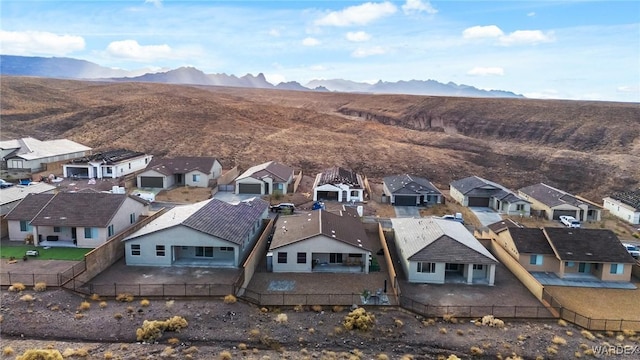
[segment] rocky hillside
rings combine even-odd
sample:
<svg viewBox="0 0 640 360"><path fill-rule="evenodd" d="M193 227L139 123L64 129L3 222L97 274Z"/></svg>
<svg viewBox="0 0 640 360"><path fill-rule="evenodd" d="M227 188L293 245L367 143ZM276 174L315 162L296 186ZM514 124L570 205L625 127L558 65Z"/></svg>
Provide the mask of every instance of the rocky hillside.
<svg viewBox="0 0 640 360"><path fill-rule="evenodd" d="M491 99L390 95L369 95L131 83L103 83L15 77L3 77L1 82L2 138L32 136L44 139L66 137L96 148L124 147L160 155L208 155L218 157L226 168L236 164L244 168L259 162L275 159L312 173L329 166L342 165L363 172L372 179L378 180L387 175L406 172L427 177L445 189L451 180L477 174L515 189L542 181L598 201L609 192L640 186L640 104L634 103L591 102L518 99Z"/></svg>

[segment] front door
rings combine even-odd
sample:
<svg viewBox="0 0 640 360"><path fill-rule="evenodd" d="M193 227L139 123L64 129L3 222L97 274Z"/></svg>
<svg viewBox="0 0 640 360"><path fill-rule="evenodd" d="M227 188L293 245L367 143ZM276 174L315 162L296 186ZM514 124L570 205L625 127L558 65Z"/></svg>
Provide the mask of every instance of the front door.
<svg viewBox="0 0 640 360"><path fill-rule="evenodd" d="M581 273L590 273L590 263L579 263L579 267L578 272Z"/></svg>
<svg viewBox="0 0 640 360"><path fill-rule="evenodd" d="M72 227L71 230L72 241L73 240L77 240L77 231L76 227Z"/></svg>

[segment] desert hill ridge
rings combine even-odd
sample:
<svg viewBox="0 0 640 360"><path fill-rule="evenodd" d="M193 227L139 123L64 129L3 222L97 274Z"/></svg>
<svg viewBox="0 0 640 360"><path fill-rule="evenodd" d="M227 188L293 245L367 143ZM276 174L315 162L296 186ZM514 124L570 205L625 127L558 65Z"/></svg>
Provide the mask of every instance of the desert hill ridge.
<svg viewBox="0 0 640 360"><path fill-rule="evenodd" d="M160 156L169 155L216 156L226 168L238 164L243 169L264 161L277 160L312 174L329 166L340 165L360 171L376 182L386 175L410 173L428 178L445 190L453 180L472 175L478 175L515 189L541 181L598 202L610 192L638 187L640 183L640 107L633 103L518 99L476 98L312 92L124 82L112 83L16 77L1 77L2 139L29 136L47 139L66 137L98 149L123 147Z"/></svg>

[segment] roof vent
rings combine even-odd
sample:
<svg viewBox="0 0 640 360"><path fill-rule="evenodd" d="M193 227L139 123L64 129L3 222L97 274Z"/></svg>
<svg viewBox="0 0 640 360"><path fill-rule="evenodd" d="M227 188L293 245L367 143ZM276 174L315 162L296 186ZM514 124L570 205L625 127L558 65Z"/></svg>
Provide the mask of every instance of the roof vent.
<svg viewBox="0 0 640 360"><path fill-rule="evenodd" d="M359 247L362 247L362 244L358 244Z"/></svg>
<svg viewBox="0 0 640 360"><path fill-rule="evenodd" d="M572 255L574 253L572 252L567 252L566 254L568 255Z"/></svg>
<svg viewBox="0 0 640 360"><path fill-rule="evenodd" d="M337 235L333 234L332 237L335 238L336 236Z"/></svg>
<svg viewBox="0 0 640 360"><path fill-rule="evenodd" d="M335 234L335 230L331 230L332 234Z"/></svg>
<svg viewBox="0 0 640 360"><path fill-rule="evenodd" d="M590 256L594 255L590 252L587 252L586 255Z"/></svg>
<svg viewBox="0 0 640 360"><path fill-rule="evenodd" d="M64 216L63 216L59 218L62 220L66 220L68 218Z"/></svg>
<svg viewBox="0 0 640 360"><path fill-rule="evenodd" d="M49 216L45 216L44 219L49 219L52 217Z"/></svg>
<svg viewBox="0 0 640 360"><path fill-rule="evenodd" d="M358 241L356 242L361 243L361 240L359 239L356 240Z"/></svg>

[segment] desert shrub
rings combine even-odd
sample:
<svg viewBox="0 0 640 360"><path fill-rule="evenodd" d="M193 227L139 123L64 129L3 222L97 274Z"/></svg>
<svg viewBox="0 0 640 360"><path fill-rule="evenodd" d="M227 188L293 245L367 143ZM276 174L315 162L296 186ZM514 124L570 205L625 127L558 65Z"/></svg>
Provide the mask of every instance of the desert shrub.
<svg viewBox="0 0 640 360"><path fill-rule="evenodd" d="M404 326L404 324L402 320L398 319L394 319L394 326L400 328Z"/></svg>
<svg viewBox="0 0 640 360"><path fill-rule="evenodd" d="M86 357L90 354L89 353L88 349L84 348L80 348L75 351L75 356L82 357Z"/></svg>
<svg viewBox="0 0 640 360"><path fill-rule="evenodd" d="M2 352L3 354L3 356L10 356L14 354L14 349L12 347L8 346L4 347Z"/></svg>
<svg viewBox="0 0 640 360"><path fill-rule="evenodd" d="M337 326L335 327L334 328L334 334L336 335L340 335L344 333L344 327Z"/></svg>
<svg viewBox="0 0 640 360"><path fill-rule="evenodd" d="M573 336L573 331L568 330L565 332L567 336Z"/></svg>
<svg viewBox="0 0 640 360"><path fill-rule="evenodd" d="M190 347L183 350L182 352L186 354L191 354L196 353L198 352L198 348L195 346L190 346Z"/></svg>
<svg viewBox="0 0 640 360"><path fill-rule="evenodd" d="M133 313L135 309L133 306L128 306L126 309L127 312L129 313Z"/></svg>
<svg viewBox="0 0 640 360"><path fill-rule="evenodd" d="M276 316L275 321L278 323L283 324L288 322L288 316L286 315L287 314L281 313Z"/></svg>
<svg viewBox="0 0 640 360"><path fill-rule="evenodd" d="M108 351L104 353L104 359L105 359L109 360L114 358L114 356L112 352L110 351Z"/></svg>
<svg viewBox="0 0 640 360"><path fill-rule="evenodd" d="M385 353L381 353L376 356L376 360L389 360L389 359L388 355L384 354Z"/></svg>
<svg viewBox="0 0 640 360"><path fill-rule="evenodd" d="M160 357L164 358L167 357L172 357L173 354L174 356L175 351L172 347L168 346L169 347L165 347L160 355Z"/></svg>
<svg viewBox="0 0 640 360"><path fill-rule="evenodd" d="M616 338L617 341L622 342L625 340L625 336L621 334L619 335L617 335Z"/></svg>
<svg viewBox="0 0 640 360"><path fill-rule="evenodd" d="M315 333L315 329L313 328L309 328L308 331L309 334L313 334Z"/></svg>
<svg viewBox="0 0 640 360"><path fill-rule="evenodd" d="M443 318L443 321L453 323L457 323L457 319L455 318L454 314L444 314L442 318Z"/></svg>
<svg viewBox="0 0 640 360"><path fill-rule="evenodd" d="M430 319L423 320L422 323L425 327L434 325L436 323L435 319L430 318Z"/></svg>
<svg viewBox="0 0 640 360"><path fill-rule="evenodd" d="M442 334L447 334L447 329L443 327L439 329L439 333Z"/></svg>
<svg viewBox="0 0 640 360"><path fill-rule="evenodd" d="M229 294L224 297L224 303L227 304L232 304L237 302L237 298L232 294Z"/></svg>
<svg viewBox="0 0 640 360"><path fill-rule="evenodd" d="M123 315L120 313L115 313L114 316L115 319L119 320L123 318Z"/></svg>
<svg viewBox="0 0 640 360"><path fill-rule="evenodd" d="M168 309L172 308L175 302L174 300L169 300L165 302L165 307Z"/></svg>
<svg viewBox="0 0 640 360"><path fill-rule="evenodd" d="M79 320L83 319L85 316L85 314L83 313L78 313L74 314L74 319Z"/></svg>
<svg viewBox="0 0 640 360"><path fill-rule="evenodd" d="M252 337L258 337L260 334L260 330L258 329L252 329L249 331L249 335Z"/></svg>
<svg viewBox="0 0 640 360"><path fill-rule="evenodd" d="M175 331L179 332L182 329L187 327L188 323L185 318L178 316L174 316L166 320L166 330L169 331Z"/></svg>
<svg viewBox="0 0 640 360"><path fill-rule="evenodd" d="M457 335L462 336L464 335L464 331L460 329L459 328L456 332Z"/></svg>
<svg viewBox="0 0 640 360"><path fill-rule="evenodd" d="M282 344L278 341L266 335L265 335L261 337L260 342L264 345L270 348L275 351L279 352L283 352Z"/></svg>
<svg viewBox="0 0 640 360"><path fill-rule="evenodd" d="M558 353L558 352L557 348L553 346L549 346L548 348L547 346L547 353L551 355L554 355Z"/></svg>
<svg viewBox="0 0 640 360"><path fill-rule="evenodd" d="M632 337L636 336L636 331L628 329L622 329L623 335L624 335L628 337Z"/></svg>
<svg viewBox="0 0 640 360"><path fill-rule="evenodd" d="M26 294L20 297L21 302L22 301L27 302L31 302L35 300L35 299L32 295L28 294Z"/></svg>
<svg viewBox="0 0 640 360"><path fill-rule="evenodd" d="M261 307L263 308L260 308L260 312L262 313L266 313L269 312L269 309L265 307Z"/></svg>
<svg viewBox="0 0 640 360"><path fill-rule="evenodd" d="M142 327L137 329L136 332L137 341L154 342L162 336L164 331L177 331L188 326L188 322L183 317L175 316L164 321L156 320L144 320Z"/></svg>
<svg viewBox="0 0 640 360"><path fill-rule="evenodd" d="M338 305L336 305L332 307L332 311L338 313L344 311L344 306Z"/></svg>
<svg viewBox="0 0 640 360"><path fill-rule="evenodd" d="M99 303L99 307L104 309L105 308L106 308L108 304L107 303L106 301L102 301Z"/></svg>
<svg viewBox="0 0 640 360"><path fill-rule="evenodd" d="M371 329L375 322L375 315L369 313L363 308L357 308L346 315L343 322L343 326L348 330L352 330L354 329L363 331L367 331Z"/></svg>
<svg viewBox="0 0 640 360"><path fill-rule="evenodd" d="M576 358L580 358L582 357L582 353L579 351L575 351L574 353L574 357Z"/></svg>
<svg viewBox="0 0 640 360"><path fill-rule="evenodd" d="M608 337L614 337L615 335L615 333L613 331L609 330L605 332L605 335Z"/></svg>
<svg viewBox="0 0 640 360"><path fill-rule="evenodd" d="M504 321L500 319L496 318L492 315L487 315L482 318L482 325L485 325L491 327L503 328L504 326Z"/></svg>
<svg viewBox="0 0 640 360"><path fill-rule="evenodd" d="M564 327L566 327L568 324L565 320L561 319L558 320L558 325Z"/></svg>
<svg viewBox="0 0 640 360"><path fill-rule="evenodd" d="M318 313L323 311L323 307L319 305L313 305L312 307L311 305L311 309L315 312L319 312Z"/></svg>
<svg viewBox="0 0 640 360"><path fill-rule="evenodd" d="M248 346L244 343L240 343L239 345L238 343L238 348L239 350L243 350L243 351L248 349Z"/></svg>
<svg viewBox="0 0 640 360"><path fill-rule="evenodd" d="M471 355L476 356L480 356L484 354L484 350L477 346L472 346L470 349L470 351Z"/></svg>
<svg viewBox="0 0 640 360"><path fill-rule="evenodd" d="M86 301L82 301L78 309L82 311L85 311L90 309L91 305L92 304Z"/></svg>
<svg viewBox="0 0 640 360"><path fill-rule="evenodd" d="M527 339L527 336L522 334L518 336L517 339L519 341L523 341Z"/></svg>
<svg viewBox="0 0 640 360"><path fill-rule="evenodd" d="M93 293L92 295L91 293L90 300L95 301L100 301L101 299L99 295L95 293Z"/></svg>
<svg viewBox="0 0 640 360"><path fill-rule="evenodd" d="M566 345L567 343L567 341L563 338L559 336L554 336L552 340L552 343L558 345Z"/></svg>
<svg viewBox="0 0 640 360"><path fill-rule="evenodd" d="M222 351L219 356L220 360L230 360L232 359L232 355L229 351L225 350L226 351Z"/></svg>
<svg viewBox="0 0 640 360"><path fill-rule="evenodd" d="M593 349L589 348L590 349L585 349L583 353L583 354L587 356L591 356L595 357L596 355L595 356L595 351Z"/></svg>
<svg viewBox="0 0 640 360"><path fill-rule="evenodd" d="M67 348L63 351L62 356L65 358L67 358L75 355L75 350L71 348Z"/></svg>
<svg viewBox="0 0 640 360"><path fill-rule="evenodd" d="M448 355L450 356L445 359L447 360L461 360L460 358L453 354L450 354L452 355Z"/></svg>
<svg viewBox="0 0 640 360"><path fill-rule="evenodd" d="M178 338L174 337L167 339L167 343L170 345L176 345L180 343L180 340Z"/></svg>
<svg viewBox="0 0 640 360"><path fill-rule="evenodd" d="M126 293L120 293L122 294L117 294L116 299L116 301L123 302L131 302L134 300L134 296L132 294Z"/></svg>
<svg viewBox="0 0 640 360"><path fill-rule="evenodd" d="M140 300L140 306L145 307L151 306L150 305L150 301L147 299L144 299Z"/></svg>
<svg viewBox="0 0 640 360"><path fill-rule="evenodd" d="M46 282L38 282L34 285L33 290L37 292L41 292L46 291L47 287L47 286Z"/></svg>
<svg viewBox="0 0 640 360"><path fill-rule="evenodd" d="M23 283L15 282L17 283L13 283L8 289L8 291L13 292L20 292L25 290L26 288L26 287Z"/></svg>
<svg viewBox="0 0 640 360"><path fill-rule="evenodd" d="M584 338L590 340L595 340L596 337L589 331L587 330L582 330L581 333Z"/></svg>
<svg viewBox="0 0 640 360"><path fill-rule="evenodd" d="M24 352L23 355L17 357L16 360L63 360L63 356L58 350L48 349L29 349Z"/></svg>

